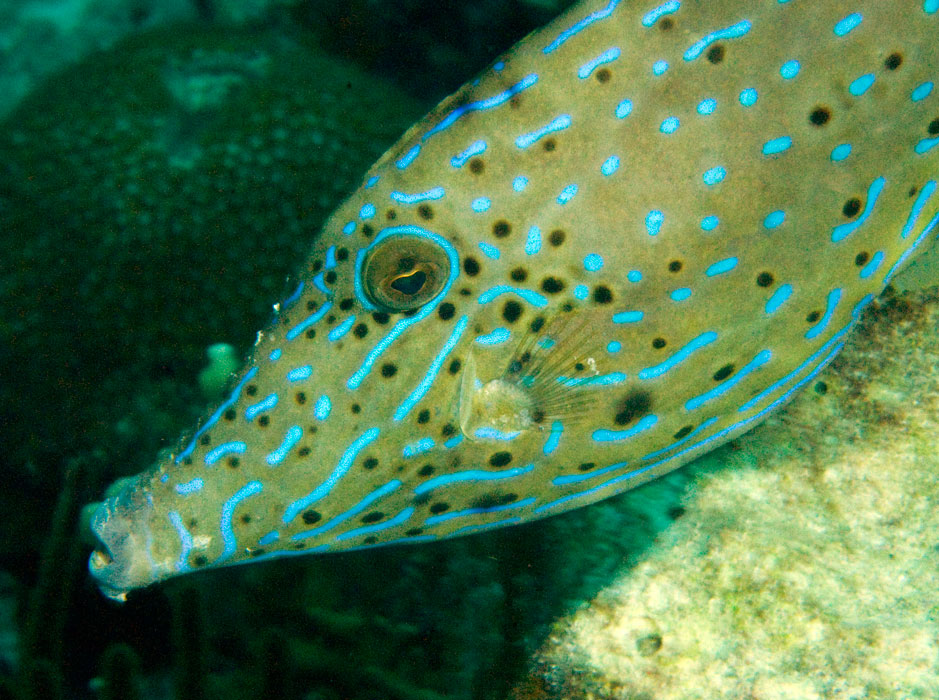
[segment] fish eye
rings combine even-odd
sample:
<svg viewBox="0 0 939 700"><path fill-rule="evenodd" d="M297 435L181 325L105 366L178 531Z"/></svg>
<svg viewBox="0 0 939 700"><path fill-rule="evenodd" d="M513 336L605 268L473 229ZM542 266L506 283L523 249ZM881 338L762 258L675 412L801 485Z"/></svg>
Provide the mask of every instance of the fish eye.
<svg viewBox="0 0 939 700"><path fill-rule="evenodd" d="M447 279L448 259L444 250L431 241L412 236L392 236L380 242L369 251L363 263L362 273L363 289L370 302L383 310L400 312L417 309L435 297L445 285Z"/></svg>

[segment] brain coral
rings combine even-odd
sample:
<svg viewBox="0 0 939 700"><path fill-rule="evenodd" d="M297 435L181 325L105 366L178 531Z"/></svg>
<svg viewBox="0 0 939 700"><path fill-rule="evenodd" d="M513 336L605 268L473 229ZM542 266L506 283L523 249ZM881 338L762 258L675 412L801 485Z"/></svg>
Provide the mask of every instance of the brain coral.
<svg viewBox="0 0 939 700"><path fill-rule="evenodd" d="M271 304L283 295L291 266L303 256L321 221L386 147L423 109L382 82L274 32L178 27L134 37L61 73L25 100L0 126L0 296L0 420L5 436L5 458L16 464L41 462L94 447L105 447L107 462L152 458L155 439L174 433L173 426L129 428L122 416L159 422L149 407L169 412L192 404L192 396L180 397L171 376L183 374L192 384L208 344L226 340L244 351L271 314ZM126 438L122 455L114 443L122 425ZM133 471L139 464L122 464L116 471ZM163 384L162 392L143 387Z"/></svg>

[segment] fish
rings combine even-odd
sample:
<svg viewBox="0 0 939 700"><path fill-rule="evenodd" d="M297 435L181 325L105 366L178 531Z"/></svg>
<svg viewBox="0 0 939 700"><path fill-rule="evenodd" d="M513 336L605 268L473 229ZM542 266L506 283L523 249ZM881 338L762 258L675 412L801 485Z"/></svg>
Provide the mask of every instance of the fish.
<svg viewBox="0 0 939 700"><path fill-rule="evenodd" d="M361 185L324 223L270 327L261 332L229 395L171 455L100 503L90 522L99 544L89 557L89 572L105 595L122 601L130 591L184 573L279 557L440 540L547 517L635 488L750 430L807 385L840 351L861 314L900 270L934 239L939 219L939 0L584 0L515 46L412 127L364 176Z"/></svg>

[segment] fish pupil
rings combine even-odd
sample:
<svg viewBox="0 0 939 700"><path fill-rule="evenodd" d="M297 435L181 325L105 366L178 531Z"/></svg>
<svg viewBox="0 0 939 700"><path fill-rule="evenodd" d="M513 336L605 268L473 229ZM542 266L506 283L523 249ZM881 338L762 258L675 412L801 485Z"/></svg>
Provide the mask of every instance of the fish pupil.
<svg viewBox="0 0 939 700"><path fill-rule="evenodd" d="M402 294L410 296L418 293L424 287L427 277L426 273L420 270L414 270L411 273L399 276L392 281L390 286L394 289Z"/></svg>

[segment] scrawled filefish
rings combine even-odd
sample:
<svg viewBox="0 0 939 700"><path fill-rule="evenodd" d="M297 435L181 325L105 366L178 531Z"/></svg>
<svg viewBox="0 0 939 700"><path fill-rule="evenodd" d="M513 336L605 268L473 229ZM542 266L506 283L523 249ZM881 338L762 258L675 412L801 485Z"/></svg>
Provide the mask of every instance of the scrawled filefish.
<svg viewBox="0 0 939 700"><path fill-rule="evenodd" d="M301 271L300 284L259 339L230 396L167 461L100 505L91 524L101 543L90 559L90 571L110 597L191 570L277 556L440 539L557 514L637 486L750 429L807 383L840 351L854 322L900 267L932 237L939 223L939 0L586 0L526 39L414 126L365 176L362 186L327 221Z"/></svg>

